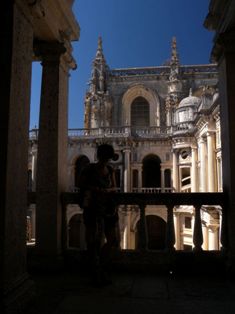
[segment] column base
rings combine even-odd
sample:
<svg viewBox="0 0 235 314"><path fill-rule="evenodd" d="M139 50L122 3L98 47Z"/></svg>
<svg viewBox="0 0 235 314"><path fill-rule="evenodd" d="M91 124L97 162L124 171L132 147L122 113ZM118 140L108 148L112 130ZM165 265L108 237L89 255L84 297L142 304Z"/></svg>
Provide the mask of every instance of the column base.
<svg viewBox="0 0 235 314"><path fill-rule="evenodd" d="M4 287L3 300L2 302L3 306L3 313L8 314L10 314L23 313L25 308L26 308L29 303L35 296L36 295L35 290L34 283L31 279L30 281L29 274L25 273L12 284L8 287Z"/></svg>

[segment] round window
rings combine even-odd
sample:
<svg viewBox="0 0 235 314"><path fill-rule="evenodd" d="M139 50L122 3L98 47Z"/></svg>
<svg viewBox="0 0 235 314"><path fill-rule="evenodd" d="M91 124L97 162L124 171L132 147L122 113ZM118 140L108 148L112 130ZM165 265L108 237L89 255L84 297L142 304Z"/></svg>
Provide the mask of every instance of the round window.
<svg viewBox="0 0 235 314"><path fill-rule="evenodd" d="M188 156L188 152L184 150L184 151L181 152L181 157L182 159L186 159Z"/></svg>

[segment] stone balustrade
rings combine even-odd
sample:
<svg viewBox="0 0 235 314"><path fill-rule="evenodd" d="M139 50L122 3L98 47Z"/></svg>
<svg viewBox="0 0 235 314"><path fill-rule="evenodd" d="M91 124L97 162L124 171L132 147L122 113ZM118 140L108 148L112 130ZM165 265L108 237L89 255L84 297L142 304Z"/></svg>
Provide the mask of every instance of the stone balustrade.
<svg viewBox="0 0 235 314"><path fill-rule="evenodd" d="M221 249L226 251L227 245L226 209L225 206L225 197L224 193L156 193L110 193L109 196L118 205L137 205L139 208L140 217L139 240L140 238L139 248L145 250L148 248L147 230L145 210L147 205L165 205L167 212L166 243L165 247L167 250L174 251L175 239L175 229L173 216L174 208L175 206L186 205L190 205L194 207L194 214L195 218L193 236L194 252L202 251L203 238L201 216L201 208L206 205L211 205L211 209L216 206L221 208L222 218L220 236ZM72 204L78 204L79 193L62 193L61 198L63 205L63 245L64 249L67 249L67 233L66 229L67 223L66 219L67 205ZM32 198L32 194L30 194Z"/></svg>
<svg viewBox="0 0 235 314"><path fill-rule="evenodd" d="M86 129L82 128L70 129L68 131L68 136L70 139L77 138L87 138L85 139L92 138L117 137L121 137L126 138L131 136L141 138L163 138L169 136L172 132L172 127L166 127L162 128L158 127L138 127L122 126L120 127L103 127ZM31 141L35 140L35 142L38 138L39 133L38 129L33 129L29 131L29 138Z"/></svg>

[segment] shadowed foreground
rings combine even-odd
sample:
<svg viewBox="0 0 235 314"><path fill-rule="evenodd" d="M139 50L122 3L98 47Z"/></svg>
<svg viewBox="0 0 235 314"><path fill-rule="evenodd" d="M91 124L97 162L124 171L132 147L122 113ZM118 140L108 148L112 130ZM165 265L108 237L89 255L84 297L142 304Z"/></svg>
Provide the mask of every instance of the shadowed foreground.
<svg viewBox="0 0 235 314"><path fill-rule="evenodd" d="M92 286L86 272L76 273L63 272L59 274L39 274L31 276L35 281L37 295L34 301L24 313L29 314L50 314L55 313L62 314L71 314L75 313L84 314L113 314L120 313L137 314L141 313L150 314L174 313L185 314L191 313L212 314L222 313L227 314L235 314L235 283L224 276L184 276L175 274L151 275L147 274L121 273L116 273L112 274L113 284L102 288L96 288Z"/></svg>

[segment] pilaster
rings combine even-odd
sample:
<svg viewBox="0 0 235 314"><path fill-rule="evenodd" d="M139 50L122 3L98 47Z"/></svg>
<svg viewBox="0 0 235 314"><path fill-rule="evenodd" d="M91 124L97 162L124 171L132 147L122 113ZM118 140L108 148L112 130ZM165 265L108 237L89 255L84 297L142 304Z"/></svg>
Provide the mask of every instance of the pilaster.
<svg viewBox="0 0 235 314"><path fill-rule="evenodd" d="M197 166L197 149L196 147L192 147L191 150L191 192L197 192L198 190L198 183Z"/></svg>
<svg viewBox="0 0 235 314"><path fill-rule="evenodd" d="M130 148L125 148L123 152L124 152L124 192L130 192L130 161L130 156L131 152Z"/></svg>
<svg viewBox="0 0 235 314"><path fill-rule="evenodd" d="M235 118L235 59L235 29L234 27L229 30L219 35L217 42L221 49L220 53L217 57L219 70L219 88L221 107L221 138L225 139L222 144L222 152L223 190L226 194L228 198L226 213L226 217L227 221L222 222L228 227L228 246L231 267L233 272L235 272L235 232L234 234L235 226L235 165L234 161L235 151L235 126L234 122Z"/></svg>
<svg viewBox="0 0 235 314"><path fill-rule="evenodd" d="M173 153L173 187L175 190L175 192L178 192L179 188L179 177L178 160L178 151L174 150Z"/></svg>
<svg viewBox="0 0 235 314"><path fill-rule="evenodd" d="M37 253L50 260L57 259L61 252L62 239L61 238L62 210L60 198L61 192L66 191L67 187L67 126L68 104L68 82L69 66L64 57L66 50L63 44L56 42L37 42L35 48L36 53L42 58L42 82L40 112L39 127L38 150L37 176L36 199L37 206L36 233L36 249Z"/></svg>
<svg viewBox="0 0 235 314"><path fill-rule="evenodd" d="M206 157L206 142L204 138L200 138L199 142L199 146L200 162L200 192L207 192L207 176Z"/></svg>
<svg viewBox="0 0 235 314"><path fill-rule="evenodd" d="M208 171L208 192L215 192L215 181L216 177L215 168L215 132L208 131L207 134L207 145L208 167L207 165Z"/></svg>

